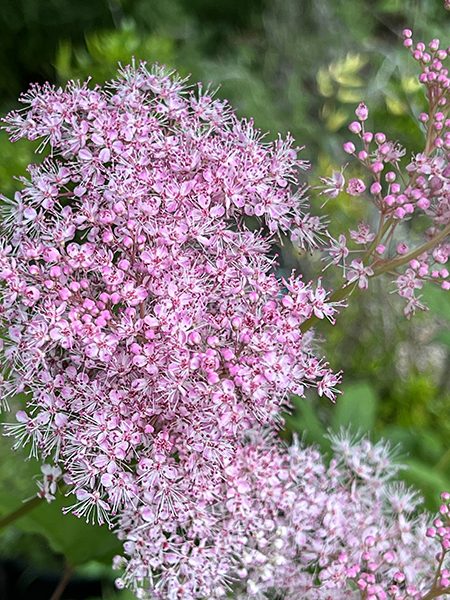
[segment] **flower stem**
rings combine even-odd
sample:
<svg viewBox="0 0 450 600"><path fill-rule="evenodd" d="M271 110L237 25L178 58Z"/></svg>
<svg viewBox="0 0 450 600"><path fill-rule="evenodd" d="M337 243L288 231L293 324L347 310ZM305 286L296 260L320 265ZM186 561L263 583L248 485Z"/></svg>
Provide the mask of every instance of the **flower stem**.
<svg viewBox="0 0 450 600"><path fill-rule="evenodd" d="M74 568L70 565L66 565L63 575L57 587L49 600L59 600L66 587L70 580L74 572Z"/></svg>
<svg viewBox="0 0 450 600"><path fill-rule="evenodd" d="M41 504L44 499L45 498L36 496L26 501L17 509L13 511L4 517L0 518L0 529L1 529L9 525L18 519L25 515L36 507Z"/></svg>
<svg viewBox="0 0 450 600"><path fill-rule="evenodd" d="M450 222L445 228L423 245L408 253L402 256L385 261L380 267L374 269L374 273L370 278L376 277L384 273L392 271L408 263L422 254L428 251L444 240L450 233ZM357 286L357 280L351 284L346 284L330 296L329 303L337 302L350 295ZM303 322L300 329L303 334L319 322L320 319L313 314L310 318ZM391 223L389 220L384 226L384 233ZM370 255L371 247L366 257L366 260ZM363 261L365 265L367 263Z"/></svg>
<svg viewBox="0 0 450 600"><path fill-rule="evenodd" d="M381 267L374 269L374 275L371 277L375 277L381 274L395 269L406 264L417 257L431 249L445 239L446 236L450 234L450 222L445 228L427 242L418 248L404 255L385 262Z"/></svg>

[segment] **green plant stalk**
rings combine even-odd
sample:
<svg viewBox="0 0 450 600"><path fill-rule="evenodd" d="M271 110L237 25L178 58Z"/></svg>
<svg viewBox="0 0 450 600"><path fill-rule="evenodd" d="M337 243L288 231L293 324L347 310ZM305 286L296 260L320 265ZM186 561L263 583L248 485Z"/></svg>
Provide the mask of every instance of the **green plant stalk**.
<svg viewBox="0 0 450 600"><path fill-rule="evenodd" d="M32 510L38 506L44 501L44 497L35 496L29 500L25 501L19 508L13 511L4 517L0 518L0 529L8 526L18 519L25 515Z"/></svg>
<svg viewBox="0 0 450 600"><path fill-rule="evenodd" d="M370 278L376 277L387 272L390 272L408 263L422 254L428 251L445 239L450 233L450 222L443 230L423 245L404 255L384 262L380 267L374 269L374 273ZM347 297L354 291L357 286L357 281L350 284L345 284L338 290L331 295L329 301L331 303L338 302ZM303 322L300 328L303 334L321 320L313 314L310 318ZM384 225L383 234L386 232L391 223L390 220ZM371 252L371 248L362 263L366 264Z"/></svg>
<svg viewBox="0 0 450 600"><path fill-rule="evenodd" d="M442 231L420 247L402 256L388 261L378 268L374 269L374 273L372 277L375 277L386 272L391 271L406 264L417 257L431 249L439 243L444 240L446 236L450 234L450 222Z"/></svg>

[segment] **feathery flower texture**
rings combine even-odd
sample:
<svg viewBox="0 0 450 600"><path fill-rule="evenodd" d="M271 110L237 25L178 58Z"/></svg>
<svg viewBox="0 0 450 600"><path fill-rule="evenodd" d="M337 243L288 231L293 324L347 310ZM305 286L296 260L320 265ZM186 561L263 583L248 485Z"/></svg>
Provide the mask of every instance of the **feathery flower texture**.
<svg viewBox="0 0 450 600"><path fill-rule="evenodd" d="M436 598L450 592L450 565L447 556L450 545L449 494L443 494L444 503L433 523L424 513L418 518L416 512L421 501L417 493L391 481L401 466L392 462L392 451L383 440L374 446L366 439L351 438L346 432L331 436L333 457L328 467L318 449L300 446L297 441L288 449L259 429L253 429L225 470L225 477L216 483L224 499L214 505L202 501L174 528L174 521L165 516L156 520L152 508L123 512L119 526L119 536L125 540L124 549L129 558L115 557L115 568L125 568L124 575L117 581L118 587L131 586L139 598L165 598L170 599L221 598L232 590L238 600L275 598L284 599L330 600L343 598L369 600Z"/></svg>
<svg viewBox="0 0 450 600"><path fill-rule="evenodd" d="M116 557L114 565L124 570L116 585L130 587L140 599L196 600L222 597L233 591L237 598L299 598L323 600L359 597L368 600L436 598L450 590L447 554L450 547L449 494L434 525L416 516L417 494L388 482L396 472L388 446L342 435L331 438L335 454L328 467L318 451L295 443L287 450L275 437L281 409L289 404L289 396L313 387L333 401L339 379L316 354L312 332L300 328L310 319L333 319L341 300L332 301L320 281L307 283L294 273L286 280L277 280L269 253L285 234L302 250L317 247L317 235L327 235L319 218L310 215L296 176L308 164L298 159L291 137L266 144L250 122L238 120L227 105L158 66L121 69L118 79L103 88L72 82L64 89L37 85L21 98L26 107L5 118L11 139L43 140L40 148L50 147L49 156L39 165L31 165L14 200L3 199L0 245L2 356L1 394L5 408L8 398L24 391L29 403L5 429L17 447L28 444L31 455L44 461L39 496L51 501L62 476L74 503L67 510L94 523L108 523L123 541L125 557ZM381 268L382 238L362 222L349 236L373 257L370 265L358 258L347 264L346 236L330 241L331 264L343 266L347 281L364 289ZM380 194L379 172L386 155L395 166L403 152L378 136L379 151L370 194ZM447 235L448 215L439 213L434 222L445 229L429 243L435 263L445 264L450 251L442 242ZM413 260L397 286L415 303L416 266ZM345 187L343 170L324 180L326 197L333 200ZM366 183L351 178L346 191L353 196L365 195ZM352 131L359 135L369 111L361 104ZM409 169L426 175L419 154ZM427 169L433 160L437 178L442 166L437 157L426 157ZM383 208L390 223L405 216ZM417 185L437 187L429 178L417 177ZM396 254L410 258L405 244L399 244Z"/></svg>
<svg viewBox="0 0 450 600"><path fill-rule="evenodd" d="M36 86L22 98L26 109L9 114L6 121L11 138L43 139L42 146L50 145L50 155L39 166L31 165L21 193L4 203L0 256L1 318L4 331L2 398L25 392L29 398L27 410L17 412L17 422L5 428L18 445L30 444L32 454L61 467L70 492L76 496L72 512L102 524L124 509L137 509L157 520L168 515L178 518L197 504L214 502L220 495L221 472L231 462L241 433L256 423L272 426L292 393L301 395L306 387L315 386L331 399L338 379L311 350L312 335L300 333L300 326L311 314L332 320L335 309L321 285L306 284L293 275L288 281L277 281L268 252L281 234L289 234L302 249L314 245L321 221L303 213L302 191L291 193L298 168L305 168L289 138L264 145L250 122L238 120L226 104L188 88L177 76L155 65L149 72L144 65L128 67L105 89L70 82L65 90Z"/></svg>

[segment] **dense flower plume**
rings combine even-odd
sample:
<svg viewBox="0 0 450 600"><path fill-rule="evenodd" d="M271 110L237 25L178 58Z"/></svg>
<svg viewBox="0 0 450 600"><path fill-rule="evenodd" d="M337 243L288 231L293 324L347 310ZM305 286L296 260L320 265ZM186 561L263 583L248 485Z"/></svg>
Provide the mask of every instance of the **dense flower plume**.
<svg viewBox="0 0 450 600"><path fill-rule="evenodd" d="M225 471L225 479L217 482L223 497L222 501L208 508L208 502L197 503L176 526L169 512L157 519L152 508L124 512L120 524L120 534L128 558L116 557L115 568L125 568L124 574L117 582L119 587L130 585L139 598L191 599L224 597L232 589L238 599L263 598L326 600L347 598L375 600L421 598L431 591L430 599L450 590L447 553L450 545L450 527L447 519L449 494L443 494L444 502L433 525L424 514L417 518L417 509L421 501L416 492L392 481L401 465L392 462L392 449L383 441L373 445L366 439L353 439L345 432L331 436L333 456L328 467L318 449L294 444L288 449L254 429Z"/></svg>
<svg viewBox="0 0 450 600"><path fill-rule="evenodd" d="M17 423L6 428L19 444L31 443L31 454L53 460L64 469L66 481L77 498L72 511L102 523L150 490L157 511L183 511L186 487L201 491L212 499L217 495L214 471L231 461L237 437L256 422L271 426L291 393L300 394L311 385L332 399L337 379L311 351L312 335L302 335L299 327L311 314L332 319L335 309L321 285L304 284L298 276L281 283L273 274L273 261L266 256L280 234L289 234L303 249L312 245L321 223L302 211L302 191L292 193L298 168L305 168L289 140L264 145L250 123L238 120L224 103L188 89L182 80L158 67L152 69L127 67L106 90L70 83L65 90L36 86L23 99L25 111L11 113L6 120L12 138L43 139L52 152L42 165L29 167L30 181L23 179L24 190L5 206L0 257L0 278L3 282L2 319L9 340L4 347L4 394L28 393L28 410L17 413Z"/></svg>
<svg viewBox="0 0 450 600"><path fill-rule="evenodd" d="M346 182L345 167L320 181L327 201L343 193L369 199L380 212L377 228L362 222L349 233L358 250L348 248L346 235L331 240L319 218L310 215L297 174L309 165L298 159L291 137L267 144L251 122L237 119L227 104L160 67L128 66L105 88L71 82L65 89L36 85L22 98L25 108L9 114L5 123L11 139L41 140L50 153L39 165L31 165L14 200L3 198L0 244L1 403L23 391L28 403L5 428L17 447L28 444L31 455L44 461L38 496L51 502L62 477L74 502L67 510L94 523L110 523L124 543L124 556L115 558L115 567L124 570L116 585L131 588L140 599L205 600L234 594L235 598L330 600L346 598L368 600L430 600L450 592L450 531L449 494L444 493L439 517L431 521L417 510L421 501L416 493L392 481L398 470L388 444L350 437L346 432L330 436L334 453L329 462L314 447L284 447L275 435L282 408L309 387L333 400L339 379L318 355L311 326L318 318L333 321L337 308L354 287L367 288L372 277L385 273L394 274L398 293L407 300L406 315L423 306L416 292L428 280L450 290L450 275L445 266L450 255L450 156L449 77L443 62L450 52L439 48L439 40L414 46L409 29L404 31L405 44L419 63L431 110L419 118L426 130L426 148L401 169L405 151L381 132L368 131L368 109L362 102L350 127L361 148L348 141L343 148L369 172L370 182L354 176ZM276 278L276 247L287 235L301 251L315 249L320 239L329 238L328 264L343 268L344 286L330 297L319 279L308 283L294 273L284 281ZM412 250L398 235L401 223L417 214L425 219L424 241Z"/></svg>

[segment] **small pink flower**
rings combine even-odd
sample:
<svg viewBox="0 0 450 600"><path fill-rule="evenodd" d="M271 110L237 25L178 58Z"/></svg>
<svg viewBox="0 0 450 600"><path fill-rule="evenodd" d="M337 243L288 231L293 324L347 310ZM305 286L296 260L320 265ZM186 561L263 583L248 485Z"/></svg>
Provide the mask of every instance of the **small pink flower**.
<svg viewBox="0 0 450 600"><path fill-rule="evenodd" d="M369 112L368 109L364 103L360 103L358 107L355 111L356 115L360 121L364 121L367 120Z"/></svg>
<svg viewBox="0 0 450 600"><path fill-rule="evenodd" d="M354 178L349 180L349 182L348 186L346 190L349 195L354 196L361 196L365 190L367 188L366 187L364 183L361 179Z"/></svg>
<svg viewBox="0 0 450 600"><path fill-rule="evenodd" d="M355 260L353 260L350 266L351 268L347 274L347 279L349 284L355 281L358 281L358 287L361 289L368 289L368 280L373 274L373 268L364 265L360 258Z"/></svg>

